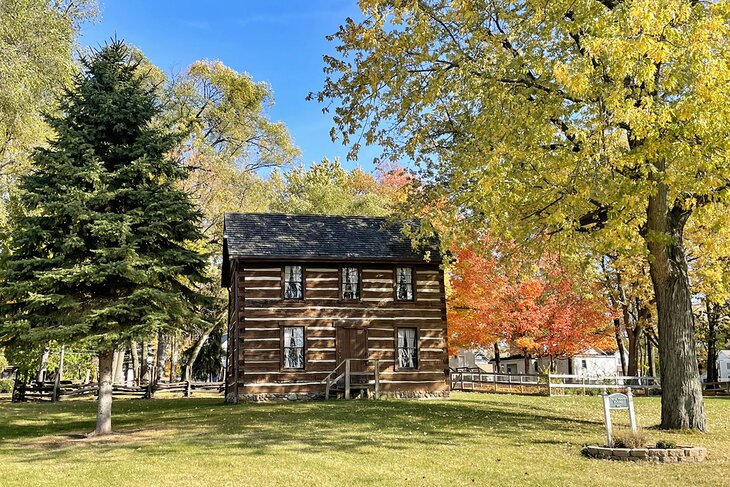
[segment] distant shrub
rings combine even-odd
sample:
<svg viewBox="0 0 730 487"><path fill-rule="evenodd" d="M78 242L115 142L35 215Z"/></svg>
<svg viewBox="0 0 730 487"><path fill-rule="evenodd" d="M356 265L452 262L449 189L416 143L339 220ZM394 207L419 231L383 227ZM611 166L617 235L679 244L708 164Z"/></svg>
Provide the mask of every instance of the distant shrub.
<svg viewBox="0 0 730 487"><path fill-rule="evenodd" d="M661 449L673 449L677 447L676 443L672 441L668 440L658 440L656 444L656 448Z"/></svg>
<svg viewBox="0 0 730 487"><path fill-rule="evenodd" d="M0 379L0 393L12 393L14 385L14 380L12 379Z"/></svg>

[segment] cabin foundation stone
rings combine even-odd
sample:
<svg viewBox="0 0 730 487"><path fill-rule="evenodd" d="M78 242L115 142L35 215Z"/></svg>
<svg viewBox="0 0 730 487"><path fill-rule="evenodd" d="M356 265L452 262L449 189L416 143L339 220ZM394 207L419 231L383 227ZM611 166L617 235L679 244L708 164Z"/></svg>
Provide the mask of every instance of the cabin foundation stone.
<svg viewBox="0 0 730 487"><path fill-rule="evenodd" d="M324 393L261 393L259 394L244 394L240 395L240 400L248 402L288 402L324 399Z"/></svg>
<svg viewBox="0 0 730 487"><path fill-rule="evenodd" d="M451 396L448 390L446 391L401 391L385 392L381 394L381 398L394 399L447 399Z"/></svg>

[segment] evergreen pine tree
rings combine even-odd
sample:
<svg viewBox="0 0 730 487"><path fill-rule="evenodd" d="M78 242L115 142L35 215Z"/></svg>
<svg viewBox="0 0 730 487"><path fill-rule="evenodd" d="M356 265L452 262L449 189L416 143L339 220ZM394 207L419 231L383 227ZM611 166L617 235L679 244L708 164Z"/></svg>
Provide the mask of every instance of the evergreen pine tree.
<svg viewBox="0 0 730 487"><path fill-rule="evenodd" d="M195 288L205 281L206 257L194 249L201 237L199 213L177 185L187 176L179 161L170 156L181 137L160 124L161 109L153 87L125 43L116 40L80 60L84 69L60 100L61 115L48 119L56 135L47 148L37 150L34 156L35 171L22 179L17 197L17 208L12 218L11 253L6 257L3 299L8 308L0 337L17 344L55 341L66 343L91 340L99 350L99 404L95 434L111 433L111 368L114 348L127 340L149 336L161 329L176 326L189 317L192 307L202 298Z"/></svg>

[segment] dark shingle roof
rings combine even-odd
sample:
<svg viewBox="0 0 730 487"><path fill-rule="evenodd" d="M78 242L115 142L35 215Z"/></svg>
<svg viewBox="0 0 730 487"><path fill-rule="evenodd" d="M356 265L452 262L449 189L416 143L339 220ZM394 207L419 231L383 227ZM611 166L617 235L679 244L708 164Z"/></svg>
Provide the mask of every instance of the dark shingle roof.
<svg viewBox="0 0 730 487"><path fill-rule="evenodd" d="M414 261L422 261L425 253L413 250L410 240L401 235L399 226L377 217L271 214L239 213L226 213L224 221L224 258L277 259L320 259ZM430 262L440 262L440 256L434 244L430 249Z"/></svg>

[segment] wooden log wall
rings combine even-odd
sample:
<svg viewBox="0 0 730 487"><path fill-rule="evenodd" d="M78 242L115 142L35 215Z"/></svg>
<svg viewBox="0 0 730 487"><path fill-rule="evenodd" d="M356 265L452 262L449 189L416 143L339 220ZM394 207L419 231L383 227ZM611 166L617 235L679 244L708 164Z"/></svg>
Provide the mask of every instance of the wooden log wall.
<svg viewBox="0 0 730 487"><path fill-rule="evenodd" d="M238 394L320 393L325 389L321 382L337 365L337 328L343 326L360 326L367 329L368 359L380 359L380 384L383 392L447 391L447 341L443 273L436 265L414 265L416 299L412 301L396 301L394 293L394 266L375 264L361 267L361 299L357 301L343 301L339 299L339 266L332 264L304 264L305 287L304 300L282 300L282 267L275 265L247 265L239 262L239 270L232 275L238 286L239 367L238 378ZM281 370L281 327L288 326L305 326L305 369L301 371ZM395 367L396 351L396 329L401 326L418 327L418 370L399 370Z"/></svg>

